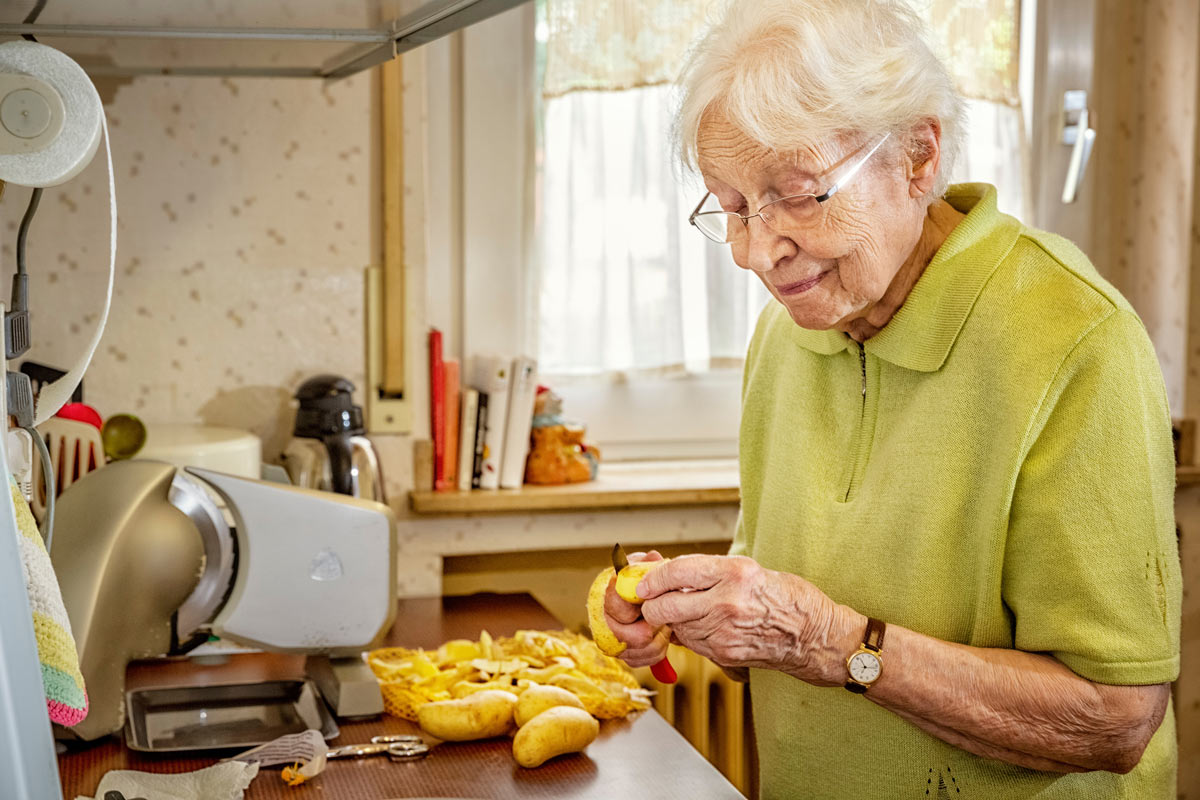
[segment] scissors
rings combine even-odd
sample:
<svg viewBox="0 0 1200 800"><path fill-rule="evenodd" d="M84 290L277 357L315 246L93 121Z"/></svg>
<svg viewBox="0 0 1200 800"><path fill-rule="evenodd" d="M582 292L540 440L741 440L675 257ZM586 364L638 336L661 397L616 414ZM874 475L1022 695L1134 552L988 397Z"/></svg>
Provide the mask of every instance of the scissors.
<svg viewBox="0 0 1200 800"><path fill-rule="evenodd" d="M396 762L417 760L426 756L431 748L419 736L411 734L392 734L372 737L370 743L341 746L327 752L326 759L359 758L386 754L391 761Z"/></svg>

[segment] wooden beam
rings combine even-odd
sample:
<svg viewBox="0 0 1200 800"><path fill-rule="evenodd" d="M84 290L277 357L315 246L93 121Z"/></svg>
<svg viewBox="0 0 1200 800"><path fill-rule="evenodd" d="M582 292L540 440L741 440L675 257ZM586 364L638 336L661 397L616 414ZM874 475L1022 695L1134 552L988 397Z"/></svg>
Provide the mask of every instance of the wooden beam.
<svg viewBox="0 0 1200 800"><path fill-rule="evenodd" d="M401 59L395 58L381 66L381 79L383 195L383 349L383 372L381 389L388 396L403 396L405 389L405 315L404 223L403 122L402 118L403 84Z"/></svg>

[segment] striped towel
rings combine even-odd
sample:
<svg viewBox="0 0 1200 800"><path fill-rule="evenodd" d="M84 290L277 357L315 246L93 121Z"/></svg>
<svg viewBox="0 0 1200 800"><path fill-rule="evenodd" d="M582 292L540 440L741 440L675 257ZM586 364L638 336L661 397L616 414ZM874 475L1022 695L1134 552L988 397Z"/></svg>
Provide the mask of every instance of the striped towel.
<svg viewBox="0 0 1200 800"><path fill-rule="evenodd" d="M87 715L88 701L75 644L57 580L42 538L28 505L15 483L10 478L10 488L20 534L19 541L41 665L42 676L50 720L62 726L70 727L82 721Z"/></svg>

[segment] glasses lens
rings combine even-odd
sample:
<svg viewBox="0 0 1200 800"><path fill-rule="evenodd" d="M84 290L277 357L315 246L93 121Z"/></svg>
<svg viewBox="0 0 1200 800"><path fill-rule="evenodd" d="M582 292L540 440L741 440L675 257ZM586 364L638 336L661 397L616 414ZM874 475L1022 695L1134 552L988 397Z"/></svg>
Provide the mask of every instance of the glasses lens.
<svg viewBox="0 0 1200 800"><path fill-rule="evenodd" d="M820 216L821 204L812 195L799 195L793 197L783 198L765 206L760 211L761 217L772 229L779 230L800 228L810 224Z"/></svg>
<svg viewBox="0 0 1200 800"><path fill-rule="evenodd" d="M694 220L696 226L707 238L719 243L726 243L730 241L729 235L732 217L724 212L699 213Z"/></svg>

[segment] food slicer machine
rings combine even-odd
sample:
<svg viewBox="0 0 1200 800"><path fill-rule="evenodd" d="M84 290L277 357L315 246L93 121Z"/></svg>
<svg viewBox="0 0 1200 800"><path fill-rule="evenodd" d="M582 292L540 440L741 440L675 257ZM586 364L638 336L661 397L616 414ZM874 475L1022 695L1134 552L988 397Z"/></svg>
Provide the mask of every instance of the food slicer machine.
<svg viewBox="0 0 1200 800"><path fill-rule="evenodd" d="M135 460L115 462L73 484L59 499L51 557L77 644L90 702L88 718L60 736L90 740L121 730L125 720L125 671L131 660L184 654L213 635L268 651L309 654L307 670L338 715L356 716L383 711L378 684L359 655L391 626L395 611L396 519L388 506L361 499L156 462Z"/></svg>

